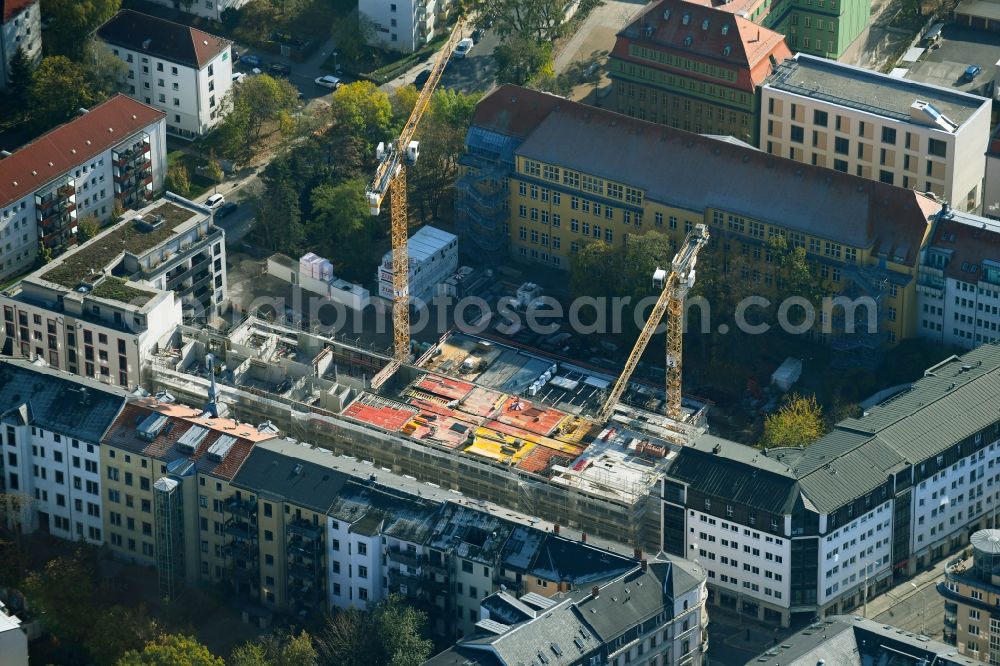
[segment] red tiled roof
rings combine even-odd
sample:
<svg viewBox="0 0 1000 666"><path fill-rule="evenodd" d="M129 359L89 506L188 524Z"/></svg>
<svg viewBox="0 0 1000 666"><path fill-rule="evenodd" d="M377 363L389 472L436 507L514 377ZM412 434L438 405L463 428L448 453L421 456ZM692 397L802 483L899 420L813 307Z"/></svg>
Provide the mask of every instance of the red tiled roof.
<svg viewBox="0 0 1000 666"><path fill-rule="evenodd" d="M504 84L495 89L477 104L472 125L492 130L506 135L525 139L556 107L568 101L563 98L550 94L509 84Z"/></svg>
<svg viewBox="0 0 1000 666"><path fill-rule="evenodd" d="M142 51L169 61L201 69L232 43L228 40L188 26L131 10L122 10L98 28L98 36L107 43L118 45L134 51Z"/></svg>
<svg viewBox="0 0 1000 666"><path fill-rule="evenodd" d="M124 140L141 129L164 117L166 113L121 95L117 95L68 122L53 129L0 161L0 207L23 197Z"/></svg>
<svg viewBox="0 0 1000 666"><path fill-rule="evenodd" d="M945 276L967 283L975 283L982 279L984 270L982 262L985 258L997 261L1000 256L1000 232L995 221L986 221L980 226L948 219L940 221L930 242L933 247L952 251L948 265L944 270Z"/></svg>
<svg viewBox="0 0 1000 666"><path fill-rule="evenodd" d="M614 58L666 71L673 71L688 77L702 79L710 83L752 92L771 72L773 67L792 55L781 34L762 27L749 20L725 10L681 0L662 0L649 8L618 34L615 46L611 54ZM730 83L703 73L635 57L628 53L631 43L657 51L670 52L692 59L736 71L737 79Z"/></svg>
<svg viewBox="0 0 1000 666"><path fill-rule="evenodd" d="M7 23L24 9L36 3L39 0L0 0L0 7L2 7L2 23Z"/></svg>

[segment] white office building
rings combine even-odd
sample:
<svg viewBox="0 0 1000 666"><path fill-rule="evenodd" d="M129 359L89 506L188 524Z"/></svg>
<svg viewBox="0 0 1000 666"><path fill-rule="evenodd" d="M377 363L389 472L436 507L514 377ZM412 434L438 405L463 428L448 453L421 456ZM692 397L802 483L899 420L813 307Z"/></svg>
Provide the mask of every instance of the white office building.
<svg viewBox="0 0 1000 666"><path fill-rule="evenodd" d="M455 235L428 225L421 228L408 239L409 281L409 292L411 303L430 303L436 293L437 286L455 273L458 267L458 243ZM392 299L394 294L392 279L392 250L384 255L376 276L378 283L380 296L387 299Z"/></svg>
<svg viewBox="0 0 1000 666"><path fill-rule="evenodd" d="M761 89L760 147L770 153L915 190L934 193L958 209L977 212L982 208L986 149L989 140L991 101L974 95L906 79L902 79L825 59L800 53L780 65Z"/></svg>
<svg viewBox="0 0 1000 666"><path fill-rule="evenodd" d="M83 540L98 545L103 543L102 486L100 471L100 441L126 403L126 391L78 379L46 367L17 360L0 361L0 433L3 444L2 482L6 493L24 498L20 518L21 526L27 533L38 531L69 540Z"/></svg>
<svg viewBox="0 0 1000 666"><path fill-rule="evenodd" d="M359 7L360 20L373 28L373 43L389 48L409 53L418 50L441 34L443 30L447 30L446 22L452 0L359 0Z"/></svg>
<svg viewBox="0 0 1000 666"><path fill-rule="evenodd" d="M0 0L0 58L0 89L6 88L10 77L10 61L20 47L31 62L37 64L42 56L41 18L40 3L36 0Z"/></svg>
<svg viewBox="0 0 1000 666"><path fill-rule="evenodd" d="M190 139L203 135L221 120L222 101L232 84L231 41L190 27L130 10L122 10L100 27L96 34L114 54L125 62L128 68L127 81L129 96L166 112L166 130L173 135Z"/></svg>
<svg viewBox="0 0 1000 666"><path fill-rule="evenodd" d="M21 273L33 266L40 242L55 252L74 244L78 221L92 216L103 224L112 218L116 202L125 209L144 206L152 197L154 191L162 188L166 169L166 154L164 113L122 95L118 95L32 141L0 161L0 281Z"/></svg>

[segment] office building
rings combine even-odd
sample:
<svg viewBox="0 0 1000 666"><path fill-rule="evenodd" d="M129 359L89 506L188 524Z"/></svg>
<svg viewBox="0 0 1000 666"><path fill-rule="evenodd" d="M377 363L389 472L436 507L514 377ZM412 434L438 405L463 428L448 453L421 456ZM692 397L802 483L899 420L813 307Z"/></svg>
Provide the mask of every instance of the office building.
<svg viewBox="0 0 1000 666"><path fill-rule="evenodd" d="M948 345L971 348L986 342L996 342L1000 335L1000 222L945 207L936 217L934 228L921 257L917 286L918 335Z"/></svg>
<svg viewBox="0 0 1000 666"><path fill-rule="evenodd" d="M36 0L0 0L0 89L5 89L9 85L11 60L19 49L22 49L30 62L36 64L41 60L42 52L41 19L40 3Z"/></svg>
<svg viewBox="0 0 1000 666"><path fill-rule="evenodd" d="M360 0L358 7L360 20L367 34L370 33L370 43L406 53L417 51L435 39L448 31L447 21L453 0L399 0L392 2L385 0Z"/></svg>
<svg viewBox="0 0 1000 666"><path fill-rule="evenodd" d="M605 664L638 663L666 666L703 663L707 642L705 600L705 570L695 564L661 555L614 579L589 589L563 593L547 598L530 593L519 597L507 591L496 592L482 601L474 633L459 640L454 646L424 662L426 666L517 666L528 663L573 664Z"/></svg>
<svg viewBox="0 0 1000 666"><path fill-rule="evenodd" d="M929 368L915 384L866 411L862 417L840 421L832 432L804 449L761 450L707 436L682 449L666 473L663 545L668 552L694 559L707 568L711 602L747 615L788 626L790 620L850 612L869 598L964 546L970 532L987 525L1000 497L1000 423L995 385L1000 379L1000 346L985 345L960 357L953 356Z"/></svg>
<svg viewBox="0 0 1000 666"><path fill-rule="evenodd" d="M36 364L18 360L0 360L0 437L3 441L0 469L4 491L14 497L22 497L17 526L25 533L40 532L72 541L80 540L99 545L104 542L102 476L100 472L100 452L101 440L124 406L127 394L122 390L79 378Z"/></svg>
<svg viewBox="0 0 1000 666"><path fill-rule="evenodd" d="M698 133L731 136L756 146L759 121L759 88L776 65L792 55L782 35L754 24L748 19L725 10L681 0L661 0L640 12L618 35L608 63L608 73L612 81L611 109L626 115Z"/></svg>
<svg viewBox="0 0 1000 666"><path fill-rule="evenodd" d="M990 131L991 102L982 97L863 69L800 53L781 64L762 89L760 121L760 147L770 153L919 191L932 192L959 210L979 212L983 201L983 184Z"/></svg>
<svg viewBox="0 0 1000 666"><path fill-rule="evenodd" d="M746 666L754 666L758 663L767 663L776 666L814 666L821 663L839 664L845 666L865 666L871 664L893 664L899 666L923 666L927 664L939 664L943 666L974 666L981 662L955 654L951 646L893 626L856 616L833 616L811 624L748 662Z"/></svg>
<svg viewBox="0 0 1000 666"><path fill-rule="evenodd" d="M827 331L813 330L819 339L856 348L870 348L915 336L915 282L919 254L940 204L923 194L827 169L802 164L734 143L696 135L513 86L501 86L479 102L468 136L456 196L456 224L462 241L488 254L505 247L516 260L568 270L571 256L592 240L620 247L630 235L655 230L667 234L674 250L695 224L706 224L726 266L729 254L747 257L751 266L743 266L739 277L767 294L774 289L777 274L768 248L770 239L781 235L789 246L804 248L827 293L870 297L876 305L877 329L841 336L845 318L834 312ZM775 205L774 186L783 182L782 205Z"/></svg>
<svg viewBox="0 0 1000 666"><path fill-rule="evenodd" d="M455 235L428 225L422 227L408 239L407 248L409 271L409 296L412 302L429 304L437 292L437 286L456 272L458 267L458 241ZM384 254L376 275L381 297L392 300L394 294L392 276L392 250Z"/></svg>
<svg viewBox="0 0 1000 666"><path fill-rule="evenodd" d="M74 244L78 221L90 217L102 224L112 219L117 204L123 209L140 207L150 200L154 191L162 188L166 169L164 113L119 94L39 137L0 161L0 281L22 273L34 265L40 244L55 252Z"/></svg>
<svg viewBox="0 0 1000 666"><path fill-rule="evenodd" d="M224 232L213 225L210 210L169 194L166 198L130 214L118 224L40 268L0 295L4 322L3 349L26 358L43 358L50 366L123 387L134 387L140 383L142 369L159 346L166 343L185 316L200 321L210 320L226 298Z"/></svg>
<svg viewBox="0 0 1000 666"><path fill-rule="evenodd" d="M983 663L993 664L1000 660L1000 618L997 613L1000 601L1000 529L987 529L974 533L970 538L971 552L953 560L945 567L944 582L938 583L937 588L944 601L944 642L957 648L961 654Z"/></svg>
<svg viewBox="0 0 1000 666"><path fill-rule="evenodd" d="M126 63L128 95L166 113L166 131L172 135L188 139L202 136L222 119L222 101L232 84L231 42L194 28L130 10L122 10L97 29L96 35L114 55Z"/></svg>

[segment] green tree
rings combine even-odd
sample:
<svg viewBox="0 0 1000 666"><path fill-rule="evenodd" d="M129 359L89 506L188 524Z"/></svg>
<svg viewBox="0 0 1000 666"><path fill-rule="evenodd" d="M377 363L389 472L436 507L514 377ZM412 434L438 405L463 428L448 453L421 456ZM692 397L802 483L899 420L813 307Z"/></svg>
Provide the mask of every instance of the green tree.
<svg viewBox="0 0 1000 666"><path fill-rule="evenodd" d="M113 666L128 650L140 650L147 643L155 639L161 631L155 620L150 617L144 606L131 607L116 605L100 612L94 621L85 641L85 645L96 663L100 666Z"/></svg>
<svg viewBox="0 0 1000 666"><path fill-rule="evenodd" d="M224 179L225 175L213 150L211 150L204 169L204 175L215 183L221 183Z"/></svg>
<svg viewBox="0 0 1000 666"><path fill-rule="evenodd" d="M286 631L279 631L264 638L257 642L249 642L234 649L229 662L229 666L318 666L318 656L310 635L304 631L296 635Z"/></svg>
<svg viewBox="0 0 1000 666"><path fill-rule="evenodd" d="M168 167L165 179L165 186L167 190L174 192L182 196L189 195L191 185L189 172L185 165L178 163Z"/></svg>
<svg viewBox="0 0 1000 666"><path fill-rule="evenodd" d="M141 651L135 650L129 650L117 662L117 666L225 666L224 660L212 654L205 646L200 644L191 636L172 634L164 634L145 645Z"/></svg>
<svg viewBox="0 0 1000 666"><path fill-rule="evenodd" d="M99 597L96 582L96 550L81 544L72 554L61 556L49 561L42 570L29 573L25 580L24 590L33 607L39 610L44 624L55 633L75 641L82 641L87 637L92 627L96 604Z"/></svg>
<svg viewBox="0 0 1000 666"><path fill-rule="evenodd" d="M109 19L120 9L121 0L42 0L43 12L51 21L44 42L46 54L67 56L75 61L83 58L86 40L81 38L90 34L98 27Z"/></svg>
<svg viewBox="0 0 1000 666"><path fill-rule="evenodd" d="M38 257L42 264L47 264L51 262L54 256L52 248L47 245L43 241L39 240L39 246Z"/></svg>
<svg viewBox="0 0 1000 666"><path fill-rule="evenodd" d="M252 155L268 124L279 123L298 106L298 91L286 80L273 78L265 74L247 78L238 86L232 87L223 102L226 115L220 126L221 134L227 155L237 160L246 160Z"/></svg>
<svg viewBox="0 0 1000 666"><path fill-rule="evenodd" d="M306 227L311 244L321 249L322 253L338 265L338 272L348 279L363 280L367 278L371 268L373 245L372 229L374 225L365 194L366 182L357 178L338 185L322 184L311 191L312 222Z"/></svg>
<svg viewBox="0 0 1000 666"><path fill-rule="evenodd" d="M263 188L254 203L256 210L256 220L251 232L254 239L263 247L294 256L299 255L303 245L304 232L301 222L300 196L296 174L288 160L275 160L268 165L261 177Z"/></svg>
<svg viewBox="0 0 1000 666"><path fill-rule="evenodd" d="M805 446L814 442L824 434L824 426L823 413L814 396L806 397L795 394L790 394L780 409L765 419L763 435L759 447L788 447Z"/></svg>
<svg viewBox="0 0 1000 666"><path fill-rule="evenodd" d="M429 658L433 646L432 642L422 637L426 629L427 615L407 604L400 595L394 594L365 612L354 608L329 616L317 641L320 663L341 666L418 666Z"/></svg>
<svg viewBox="0 0 1000 666"><path fill-rule="evenodd" d="M565 18L564 9L565 3L560 0L480 0L475 6L477 13L477 26L482 27L490 23L504 44L509 38L529 38L540 44L546 41L550 42L561 34Z"/></svg>
<svg viewBox="0 0 1000 666"><path fill-rule="evenodd" d="M20 115L27 111L30 90L33 76L34 66L23 49L19 46L10 60L9 67L8 94L12 109Z"/></svg>
<svg viewBox="0 0 1000 666"><path fill-rule="evenodd" d="M28 94L30 111L33 127L38 131L44 131L64 122L72 117L80 107L88 107L96 100L90 89L87 76L83 67L63 56L51 56L43 59L33 74Z"/></svg>
<svg viewBox="0 0 1000 666"><path fill-rule="evenodd" d="M360 81L341 86L331 97L331 116L333 123L333 131L348 134L364 141L370 146L379 141L389 138L389 130L392 119L392 106L388 95L369 81Z"/></svg>
<svg viewBox="0 0 1000 666"><path fill-rule="evenodd" d="M114 55L108 47L94 38L90 38L84 48L82 60L84 64L89 92L94 101L102 101L118 93L124 93L127 88L127 82L128 66L124 61Z"/></svg>
<svg viewBox="0 0 1000 666"><path fill-rule="evenodd" d="M338 52L338 63L352 62L360 59L375 35L375 26L371 18L359 12L356 4L349 13L343 16L334 19L331 28L331 33Z"/></svg>
<svg viewBox="0 0 1000 666"><path fill-rule="evenodd" d="M100 225L95 214L83 218L78 222L77 229L77 241L82 244L97 235L100 229Z"/></svg>
<svg viewBox="0 0 1000 666"><path fill-rule="evenodd" d="M524 85L551 61L551 44L540 42L529 36L514 34L497 46L494 52L494 57L497 67L497 82Z"/></svg>

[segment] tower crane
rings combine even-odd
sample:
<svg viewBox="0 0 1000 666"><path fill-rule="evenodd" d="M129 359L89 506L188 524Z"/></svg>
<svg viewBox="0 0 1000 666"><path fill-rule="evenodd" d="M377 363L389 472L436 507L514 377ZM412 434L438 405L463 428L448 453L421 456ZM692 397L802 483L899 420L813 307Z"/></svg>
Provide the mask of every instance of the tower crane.
<svg viewBox="0 0 1000 666"><path fill-rule="evenodd" d="M419 145L413 138L446 66L461 36L465 21L463 17L459 17L444 47L439 51L438 59L417 98L415 105L398 138L388 146L380 142L377 152L378 164L373 179L365 191L372 216L378 215L385 197L390 196L393 298L394 360L406 361L410 353L409 316L408 215L405 167L414 165L419 154Z"/></svg>
<svg viewBox="0 0 1000 666"><path fill-rule="evenodd" d="M666 415L677 421L681 420L683 311L686 295L695 282L695 269L698 253L710 237L706 225L698 224L686 235L682 247L673 258L669 271L657 267L653 277L654 286L661 286L662 290L626 362L623 370L598 412L596 419L601 424L606 423L625 389L656 328L665 314L667 315L666 336Z"/></svg>

